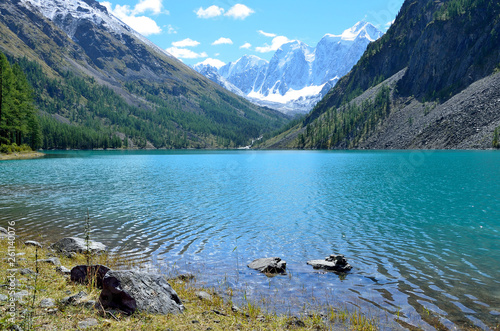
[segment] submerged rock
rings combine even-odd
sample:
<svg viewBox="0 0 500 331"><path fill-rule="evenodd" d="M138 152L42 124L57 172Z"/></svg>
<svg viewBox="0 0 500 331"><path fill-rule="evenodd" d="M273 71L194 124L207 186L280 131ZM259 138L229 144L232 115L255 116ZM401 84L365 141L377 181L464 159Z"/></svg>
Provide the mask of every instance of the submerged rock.
<svg viewBox="0 0 500 331"><path fill-rule="evenodd" d="M183 305L177 294L167 282L163 275L157 274L133 271L110 271L103 277L103 289L100 295L99 300L103 308L119 309L127 314L132 314L137 310L155 314L175 314L182 313L184 309Z"/></svg>
<svg viewBox="0 0 500 331"><path fill-rule="evenodd" d="M106 251L106 246L100 242L96 242L91 240L87 243L87 241L83 239L79 238L71 237L66 237L51 246L54 249L60 252L67 252L84 253L88 251L92 253L100 253Z"/></svg>
<svg viewBox="0 0 500 331"><path fill-rule="evenodd" d="M102 289L103 283L103 279L107 272L111 269L102 265L89 265L91 266L83 265L79 265L71 269L71 275L70 279L72 281L84 284L88 284L89 282L93 282L98 288Z"/></svg>
<svg viewBox="0 0 500 331"><path fill-rule="evenodd" d="M324 260L311 260L306 263L316 269L322 269L331 270L337 272L346 272L351 270L352 266L347 263L347 261L343 255L331 255Z"/></svg>
<svg viewBox="0 0 500 331"><path fill-rule="evenodd" d="M272 257L270 258L265 258L257 259L252 262L247 266L250 268L259 271L266 274L286 274L286 261L281 260L281 258L277 257Z"/></svg>

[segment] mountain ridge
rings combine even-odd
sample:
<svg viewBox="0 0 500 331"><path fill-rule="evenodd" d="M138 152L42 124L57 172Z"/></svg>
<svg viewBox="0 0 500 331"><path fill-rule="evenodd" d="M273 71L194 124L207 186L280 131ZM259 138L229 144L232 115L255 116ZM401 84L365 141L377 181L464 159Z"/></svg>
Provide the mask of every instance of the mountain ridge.
<svg viewBox="0 0 500 331"><path fill-rule="evenodd" d="M360 21L340 35L325 34L315 48L295 39L278 48L269 62L252 55L246 55L239 59L219 68L209 68L201 62L194 66L195 70L209 73L212 77L218 75L235 86L245 94L247 99L257 104L273 107L285 113L306 113L334 86L338 79L348 72L361 56L369 43L379 38L383 34L369 22Z"/></svg>
<svg viewBox="0 0 500 331"><path fill-rule="evenodd" d="M488 0L472 1L467 0L429 1L407 1L403 5L395 21L384 36L369 46L359 61L298 125L262 144L261 147L323 149L439 149L462 148L487 149L495 145L494 135L500 125L500 114L495 93L500 67L500 38L497 32L500 28L500 3ZM366 93L376 88L381 98L366 99ZM459 97L466 94L475 100L475 105Z"/></svg>
<svg viewBox="0 0 500 331"><path fill-rule="evenodd" d="M14 59L26 58L39 64L42 71L23 60L27 70L34 70L45 86L33 80L37 94L36 104L47 121L41 121L47 125L54 119L64 124L110 135L123 137L124 144L129 140L136 146L147 146L159 148L220 148L244 146L264 132L278 127L287 121L286 117L276 111L256 106L220 87L156 46L108 13L105 7L93 0L71 0L67 6L58 6L60 0L8 0L0 3L0 49ZM92 95L85 92L97 88L109 101L93 100ZM45 148L74 148L65 144ZM60 100L62 93L66 94L66 99ZM102 86L112 90L107 92Z"/></svg>

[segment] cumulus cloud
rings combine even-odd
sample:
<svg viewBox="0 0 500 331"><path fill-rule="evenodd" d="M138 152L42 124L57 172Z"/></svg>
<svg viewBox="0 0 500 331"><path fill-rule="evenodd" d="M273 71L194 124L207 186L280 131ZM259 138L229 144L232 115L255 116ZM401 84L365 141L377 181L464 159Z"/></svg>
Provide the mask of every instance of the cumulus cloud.
<svg viewBox="0 0 500 331"><path fill-rule="evenodd" d="M264 32L263 30L258 30L257 32L262 35L268 37L274 37L278 36L276 34Z"/></svg>
<svg viewBox="0 0 500 331"><path fill-rule="evenodd" d="M233 41L231 39L222 37L218 39L211 44L214 45L229 44L233 44Z"/></svg>
<svg viewBox="0 0 500 331"><path fill-rule="evenodd" d="M162 1L164 0L141 0L136 4L134 8L134 13L137 14L141 14L150 11L154 14L158 14L162 13L163 9L163 6ZM169 12L165 12L163 13L167 13Z"/></svg>
<svg viewBox="0 0 500 331"><path fill-rule="evenodd" d="M195 12L198 18L202 18L206 19L215 17L223 15L224 11L224 9L215 5L213 5L205 9L201 7L197 10Z"/></svg>
<svg viewBox="0 0 500 331"><path fill-rule="evenodd" d="M248 7L242 4L236 4L227 11L224 15L225 16L231 17L235 19L240 19L242 20L246 18L252 14L256 12L255 11Z"/></svg>
<svg viewBox="0 0 500 331"><path fill-rule="evenodd" d="M188 38L185 39L180 41L174 42L172 42L172 46L177 47L195 47L199 45L200 43L197 41Z"/></svg>
<svg viewBox="0 0 500 331"><path fill-rule="evenodd" d="M256 51L261 53L265 53L273 51L275 51L284 44L290 42L291 40L284 36L277 36L273 38L271 45L267 44L267 42L264 46L258 47L256 47Z"/></svg>
<svg viewBox="0 0 500 331"><path fill-rule="evenodd" d="M250 49L252 45L250 43L247 42L238 48L242 49Z"/></svg>
<svg viewBox="0 0 500 331"><path fill-rule="evenodd" d="M172 47L165 50L169 53L175 57L179 59L189 59L204 58L208 57L207 52L197 53L189 49L184 48Z"/></svg>
<svg viewBox="0 0 500 331"><path fill-rule="evenodd" d="M162 13L162 6L162 0L141 0L133 9L128 5L116 5L113 10L113 4L109 2L102 2L101 4L105 6L108 11L138 32L145 36L162 33L162 30L154 20L146 16L138 16L138 15L150 10L154 14ZM169 12L163 12L164 14Z"/></svg>

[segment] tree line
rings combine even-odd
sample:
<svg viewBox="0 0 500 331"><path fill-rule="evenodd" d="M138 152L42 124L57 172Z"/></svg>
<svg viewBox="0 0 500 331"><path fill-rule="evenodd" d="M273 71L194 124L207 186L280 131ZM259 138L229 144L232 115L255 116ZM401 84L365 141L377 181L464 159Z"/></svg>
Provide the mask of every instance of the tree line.
<svg viewBox="0 0 500 331"><path fill-rule="evenodd" d="M31 87L24 73L18 64L11 65L5 55L0 52L0 145L11 145L15 144L18 146L25 144L29 145L33 150L42 147L42 134L36 109L34 105L32 91Z"/></svg>

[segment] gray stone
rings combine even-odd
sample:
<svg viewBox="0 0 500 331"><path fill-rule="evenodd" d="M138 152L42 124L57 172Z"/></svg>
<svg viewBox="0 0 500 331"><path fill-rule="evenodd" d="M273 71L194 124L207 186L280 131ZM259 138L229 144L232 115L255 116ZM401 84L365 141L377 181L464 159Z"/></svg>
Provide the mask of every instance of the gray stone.
<svg viewBox="0 0 500 331"><path fill-rule="evenodd" d="M0 301L8 301L8 299L9 299L7 295L0 294Z"/></svg>
<svg viewBox="0 0 500 331"><path fill-rule="evenodd" d="M88 318L78 323L78 327L81 329L85 329L91 327L96 326L98 325L98 321L94 318Z"/></svg>
<svg viewBox="0 0 500 331"><path fill-rule="evenodd" d="M10 330L15 331L23 331L23 330L20 326L16 325L14 325L10 327Z"/></svg>
<svg viewBox="0 0 500 331"><path fill-rule="evenodd" d="M50 298L44 298L46 299L42 299L40 303L40 307L45 308L52 308L56 306L54 299Z"/></svg>
<svg viewBox="0 0 500 331"><path fill-rule="evenodd" d="M270 258L265 258L257 259L252 262L247 266L250 268L259 271L266 274L286 274L286 262L282 260L278 257L272 257Z"/></svg>
<svg viewBox="0 0 500 331"><path fill-rule="evenodd" d="M66 237L51 246L54 250L61 252L67 252L84 253L90 250L91 253L100 253L106 251L107 248L104 244L90 240L87 248L87 243L84 239L72 237Z"/></svg>
<svg viewBox="0 0 500 331"><path fill-rule="evenodd" d="M127 314L132 314L137 310L155 314L175 314L183 312L184 307L176 292L171 287L167 282L163 275L157 274L133 271L110 271L103 277L103 289L100 295L99 300L104 308L119 309Z"/></svg>
<svg viewBox="0 0 500 331"><path fill-rule="evenodd" d="M66 297L61 300L61 303L67 305L71 304L76 305L80 303L86 296L87 298L87 293L83 291L80 292L74 295Z"/></svg>
<svg viewBox="0 0 500 331"><path fill-rule="evenodd" d="M311 260L306 263L316 269L322 269L331 270L337 272L347 272L351 270L352 266L347 263L347 261L343 255L331 255L324 260Z"/></svg>
<svg viewBox="0 0 500 331"><path fill-rule="evenodd" d="M108 271L111 271L108 267L101 265L89 265L91 266L84 265L80 265L71 269L71 279L72 281L84 284L88 284L89 282L93 282L97 287L102 289L102 282L104 277Z"/></svg>
<svg viewBox="0 0 500 331"><path fill-rule="evenodd" d="M22 300L24 297L29 295L28 291L27 290L23 290L23 291L18 292L13 295L12 297L16 299L18 301Z"/></svg>
<svg viewBox="0 0 500 331"><path fill-rule="evenodd" d="M34 241L28 240L30 241L26 241L24 244L27 246L35 246L40 248L44 247L39 243L40 242Z"/></svg>
<svg viewBox="0 0 500 331"><path fill-rule="evenodd" d="M56 266L61 266L61 263L59 259L55 257L52 257L52 258L37 260L38 263L42 262L45 263L50 263Z"/></svg>
<svg viewBox="0 0 500 331"><path fill-rule="evenodd" d="M25 275L34 274L36 273L32 270L28 268L22 268L24 269L19 269L19 273L22 275Z"/></svg>
<svg viewBox="0 0 500 331"><path fill-rule="evenodd" d="M203 300L211 301L213 296L208 293L203 291L199 291L194 294L200 299Z"/></svg>
<svg viewBox="0 0 500 331"><path fill-rule="evenodd" d="M57 268L56 266L56 271L62 274L69 274L67 275L71 274L71 270L63 266L58 266Z"/></svg>

